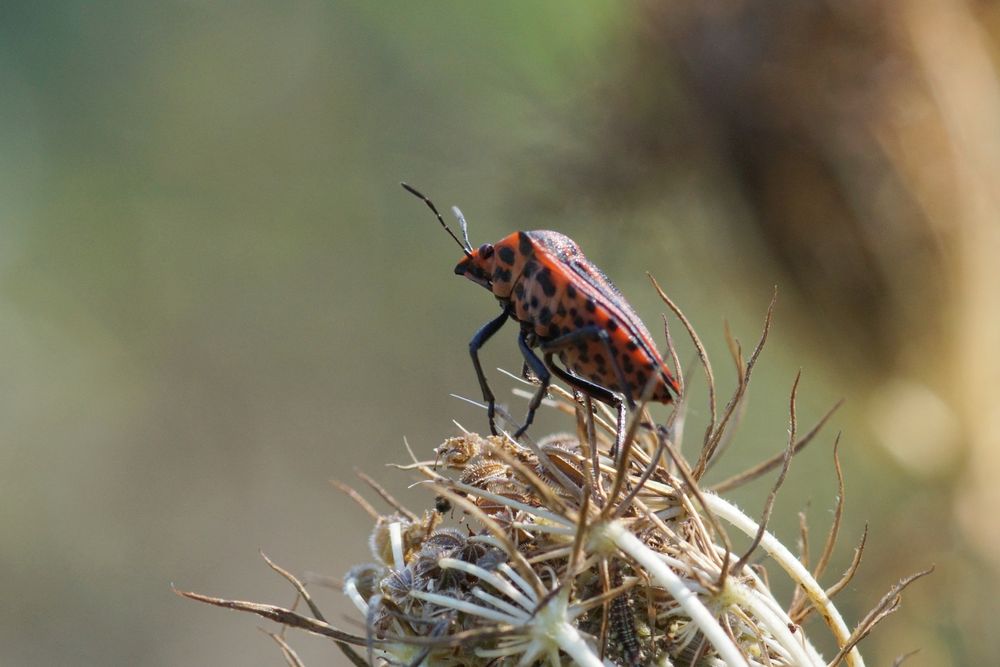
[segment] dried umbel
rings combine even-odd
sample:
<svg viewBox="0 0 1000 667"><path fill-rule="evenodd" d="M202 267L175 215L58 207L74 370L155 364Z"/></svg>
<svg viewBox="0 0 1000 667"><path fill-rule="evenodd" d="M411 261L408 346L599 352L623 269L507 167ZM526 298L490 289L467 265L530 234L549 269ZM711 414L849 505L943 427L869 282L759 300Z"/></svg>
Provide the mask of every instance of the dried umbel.
<svg viewBox="0 0 1000 667"><path fill-rule="evenodd" d="M770 322L770 312L760 342L746 361L736 352L738 385L724 409L716 410L713 373L699 341L689 327L710 387L710 421L698 457L692 464L680 454L686 404L681 403L666 424L655 425L642 404L626 424L616 424L616 415L584 397L553 388L551 405L575 419L575 430L534 441L468 433L446 440L430 458L397 467L424 478L430 508L418 513L405 509L371 478L361 477L393 510L381 515L353 489L339 485L373 516L372 563L353 568L344 579L343 592L357 608L367 632L355 636L329 625L298 580L272 564L294 586L311 610L311 616L268 605L223 600L190 593L183 594L212 604L251 611L281 623L333 638L354 664L409 665L675 665L794 666L864 665L857 643L898 606L900 591L919 574L899 582L852 631L830 598L851 579L860 561L863 540L847 573L828 589L819 583L837 539L844 495L839 463L835 466L841 490L834 520L818 563L812 568L765 529L778 491L794 454L811 441L833 411L800 438L795 413L797 377L791 391L789 441L784 451L711 489L699 486L702 475L723 446L735 421ZM722 492L774 470L780 470L760 520L751 518L722 497ZM815 610L839 647L837 655L823 659L800 625ZM771 592L766 574L781 571L797 586L791 603L783 606ZM747 551L734 552L727 531L745 534L751 541ZM282 636L274 635L290 665L301 664ZM750 557L764 554L764 564L749 565Z"/></svg>

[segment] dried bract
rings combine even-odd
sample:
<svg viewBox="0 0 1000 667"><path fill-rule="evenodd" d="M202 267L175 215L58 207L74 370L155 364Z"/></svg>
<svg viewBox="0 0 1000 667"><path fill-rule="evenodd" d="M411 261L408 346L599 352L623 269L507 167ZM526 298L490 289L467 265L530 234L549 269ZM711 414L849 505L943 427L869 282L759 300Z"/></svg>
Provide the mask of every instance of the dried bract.
<svg viewBox="0 0 1000 667"><path fill-rule="evenodd" d="M843 510L844 482L837 462L839 491L835 525L812 573L807 552L798 557L767 530L767 518L778 509L779 489L794 455L817 435L815 428L796 440L796 378L789 405L790 438L783 454L723 483L727 489L779 466L781 471L764 504L763 521L757 521L699 482L731 436L764 337L747 360L733 344L738 386L721 414L714 409L715 387L710 388L709 424L694 462L680 458L681 444L667 438L682 431L654 425L641 405L615 432L615 417L561 390L552 391L558 411L575 415L575 433L559 433L532 444L471 433L448 439L435 450L435 462L416 462L405 468L421 475L439 511L410 512L367 476L360 476L391 508L376 519L370 540L374 563L353 568L344 579L344 593L359 611L366 635L352 636L327 625L308 598L313 619L283 608L190 595L202 601L248 611L333 638L355 664L366 664L359 652L378 665L492 666L509 665L701 665L826 667L827 663L799 623L814 609L838 646L834 661L853 667L865 665L857 644L898 605L901 591L913 578L902 580L852 631L830 597L853 577L859 557L846 576L832 586L817 581L830 559ZM778 572L788 577L797 591L789 606L780 604L768 585ZM733 553L728 530L750 538L751 549ZM354 490L339 486L369 512L371 508ZM700 356L710 384L715 378L699 343ZM682 413L671 415L667 425L683 423Z"/></svg>

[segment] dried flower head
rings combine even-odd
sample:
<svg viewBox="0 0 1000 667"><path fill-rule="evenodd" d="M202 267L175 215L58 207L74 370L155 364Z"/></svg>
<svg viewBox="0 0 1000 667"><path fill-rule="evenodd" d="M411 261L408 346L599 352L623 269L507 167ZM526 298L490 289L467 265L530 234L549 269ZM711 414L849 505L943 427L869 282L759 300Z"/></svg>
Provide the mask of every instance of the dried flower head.
<svg viewBox="0 0 1000 667"><path fill-rule="evenodd" d="M863 540L850 570L829 589L819 584L836 542L844 498L842 477L835 450L835 467L841 490L834 522L819 560L810 572L807 556L797 556L765 529L793 455L812 440L833 411L799 438L795 407L798 377L791 388L788 447L760 464L709 489L699 485L705 471L726 446L770 324L770 309L760 341L747 360L733 343L738 376L736 391L720 413L715 404L714 376L703 347L681 312L660 292L692 337L709 384L709 421L698 458L691 464L680 453L686 403L682 401L666 424L656 425L642 404L626 421L585 397L552 388L553 406L575 419L576 431L533 440L468 433L448 439L434 451L436 458L397 467L422 475L437 500L421 516L404 508L372 479L361 477L393 510L380 515L355 491L339 485L376 518L371 540L374 562L354 568L345 576L343 589L367 625L366 636L351 635L327 624L299 581L281 569L312 610L312 618L280 607L224 600L188 593L183 594L213 604L251 611L282 623L334 638L355 664L414 665L648 665L820 666L865 664L856 644L899 604L899 592L917 575L899 583L852 632L831 599L851 579L860 561ZM773 470L780 470L760 520L752 519L719 494ZM831 660L822 657L800 625L815 610L840 648ZM772 594L766 575L772 569L784 572L797 587L791 605L782 605ZM748 535L752 545L742 553L734 552L727 530ZM748 562L759 549L768 558L762 566ZM299 664L282 639L279 643L290 664Z"/></svg>

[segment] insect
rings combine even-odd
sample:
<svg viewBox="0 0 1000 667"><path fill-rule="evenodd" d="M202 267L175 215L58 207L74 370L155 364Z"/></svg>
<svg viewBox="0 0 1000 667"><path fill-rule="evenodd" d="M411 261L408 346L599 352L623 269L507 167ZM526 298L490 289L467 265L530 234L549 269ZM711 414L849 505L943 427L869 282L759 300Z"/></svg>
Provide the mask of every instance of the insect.
<svg viewBox="0 0 1000 667"><path fill-rule="evenodd" d="M575 241L555 231L516 231L494 244L486 243L474 250L469 242L465 218L456 206L452 210L461 227L462 241L450 229L431 200L405 183L401 184L408 192L423 200L465 254L454 271L492 292L501 306L501 314L477 330L468 347L488 412L491 432L496 436L495 401L478 357L481 348L509 318L521 324L517 343L526 363L541 385L529 403L526 419L513 436L520 437L530 425L554 375L592 398L616 407L621 415L624 402L632 409L648 385L652 384L650 400L669 404L679 393L679 386L668 369L640 318L606 276L584 256ZM557 355L563 367L553 362ZM533 350L539 349L544 361Z"/></svg>
<svg viewBox="0 0 1000 667"><path fill-rule="evenodd" d="M452 504L448 498L442 495L435 496L435 509L438 513L442 514L446 514L452 510Z"/></svg>
<svg viewBox="0 0 1000 667"><path fill-rule="evenodd" d="M622 659L622 663L630 667L637 667L642 664L642 653L637 630L635 614L632 608L632 602L628 593L623 593L614 598L611 602L609 612L610 631L612 639L617 643ZM615 575L613 580L616 587L621 586L623 581L620 567L616 567Z"/></svg>

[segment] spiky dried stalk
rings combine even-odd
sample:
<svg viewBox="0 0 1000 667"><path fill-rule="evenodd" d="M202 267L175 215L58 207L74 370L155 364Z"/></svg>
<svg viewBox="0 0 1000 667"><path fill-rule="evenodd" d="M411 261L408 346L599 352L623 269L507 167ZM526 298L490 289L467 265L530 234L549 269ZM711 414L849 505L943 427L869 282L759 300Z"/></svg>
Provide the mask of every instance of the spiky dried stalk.
<svg viewBox="0 0 1000 667"><path fill-rule="evenodd" d="M837 518L814 573L766 529L778 490L793 456L815 437L818 427L797 441L795 406L798 376L791 391L789 441L784 453L719 486L729 489L780 465L782 471L769 494L761 522L753 519L714 492L699 487L699 480L718 454L744 396L772 320L769 307L764 334L747 361L733 341L738 384L721 417L716 418L714 376L703 347L679 309L665 298L694 340L709 383L712 420L694 466L679 455L678 430L654 425L641 404L626 424L586 398L553 388L553 407L575 416L575 433L553 435L538 441L468 433L445 440L432 459L396 467L419 473L436 496L435 509L412 513L369 476L358 474L391 508L391 514L377 515L371 543L374 562L351 569L342 589L364 618L366 636L348 634L329 626L299 580L269 561L270 567L286 578L311 610L312 618L278 607L181 593L203 602L256 613L281 623L333 638L355 665L366 662L349 644L366 651L369 662L388 665L466 665L601 664L640 665L827 666L798 623L812 610L818 611L838 644L837 662L864 667L857 645L879 621L896 608L905 579L851 632L831 598L855 573L861 549L846 576L829 590L818 582L833 550L845 492L838 461L839 492ZM787 607L776 600L767 583L766 570L748 563L757 548L796 584L796 596ZM751 548L741 555L733 553L725 526L750 536ZM288 662L298 665L298 658L281 637L274 636ZM376 510L354 490L338 483L369 514ZM667 423L683 424L684 401Z"/></svg>

